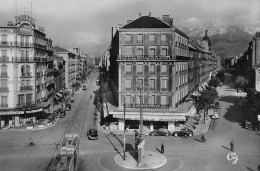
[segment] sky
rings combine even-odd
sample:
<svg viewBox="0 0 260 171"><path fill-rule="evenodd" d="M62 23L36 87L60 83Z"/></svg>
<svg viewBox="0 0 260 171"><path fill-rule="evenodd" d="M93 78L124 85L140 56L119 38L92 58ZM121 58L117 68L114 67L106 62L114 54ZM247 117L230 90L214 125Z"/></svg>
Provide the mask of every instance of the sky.
<svg viewBox="0 0 260 171"><path fill-rule="evenodd" d="M138 18L140 13L143 15L149 15L149 11L153 17L160 17L163 15L170 15L173 19L174 25L178 27L185 26L198 26L207 24L230 25L247 25L260 24L260 0L0 0L0 26L6 26L7 22L11 21L15 22L15 16L23 14L31 15L36 21L36 28L43 26L48 38L52 39L54 44L67 49L71 49L77 47L89 55L102 56L110 44L111 38L111 27L120 24L126 24L127 20L134 20Z"/></svg>

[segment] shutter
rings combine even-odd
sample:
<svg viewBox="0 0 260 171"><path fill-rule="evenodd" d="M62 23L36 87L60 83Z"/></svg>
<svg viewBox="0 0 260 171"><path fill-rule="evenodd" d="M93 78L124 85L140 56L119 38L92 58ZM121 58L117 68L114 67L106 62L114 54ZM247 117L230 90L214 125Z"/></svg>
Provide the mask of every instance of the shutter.
<svg viewBox="0 0 260 171"><path fill-rule="evenodd" d="M168 85L169 83L168 88L169 92L173 91L172 90L172 77L169 77Z"/></svg>
<svg viewBox="0 0 260 171"><path fill-rule="evenodd" d="M144 104L149 104L149 100L148 102L149 98L149 96L150 95L146 94L144 96Z"/></svg>
<svg viewBox="0 0 260 171"><path fill-rule="evenodd" d="M136 81L136 77L133 77L133 91L136 91L136 86L137 82Z"/></svg>
<svg viewBox="0 0 260 171"><path fill-rule="evenodd" d="M172 95L168 96L168 101L169 107L172 107Z"/></svg>
<svg viewBox="0 0 260 171"><path fill-rule="evenodd" d="M157 96L157 100L156 103L158 106L161 102L160 100L160 96Z"/></svg>
<svg viewBox="0 0 260 171"><path fill-rule="evenodd" d="M135 77L136 73L136 65L133 65L133 74Z"/></svg>
<svg viewBox="0 0 260 171"><path fill-rule="evenodd" d="M160 77L158 75L156 82L157 80L157 86L156 84L157 92L160 92Z"/></svg>
<svg viewBox="0 0 260 171"><path fill-rule="evenodd" d="M144 65L144 76L148 76L149 75L148 72L149 74L149 69L148 65Z"/></svg>
<svg viewBox="0 0 260 171"><path fill-rule="evenodd" d="M148 91L150 86L149 83L149 81L148 77L144 77L144 91Z"/></svg>

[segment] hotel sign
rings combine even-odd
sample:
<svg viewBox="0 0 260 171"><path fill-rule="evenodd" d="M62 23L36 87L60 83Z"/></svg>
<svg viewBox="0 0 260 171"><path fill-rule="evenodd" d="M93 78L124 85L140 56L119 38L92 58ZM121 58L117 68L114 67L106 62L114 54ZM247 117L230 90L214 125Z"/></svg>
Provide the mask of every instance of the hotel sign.
<svg viewBox="0 0 260 171"><path fill-rule="evenodd" d="M16 18L16 24L24 22L28 22L33 26L35 27L35 22L34 24L35 20L35 18L34 20L31 16L25 15L22 15L14 17Z"/></svg>
<svg viewBox="0 0 260 171"><path fill-rule="evenodd" d="M18 34L27 35L32 35L33 31L32 32L32 27L28 24L22 24L18 30Z"/></svg>
<svg viewBox="0 0 260 171"><path fill-rule="evenodd" d="M14 29L1 28L0 31L0 33L14 33Z"/></svg>

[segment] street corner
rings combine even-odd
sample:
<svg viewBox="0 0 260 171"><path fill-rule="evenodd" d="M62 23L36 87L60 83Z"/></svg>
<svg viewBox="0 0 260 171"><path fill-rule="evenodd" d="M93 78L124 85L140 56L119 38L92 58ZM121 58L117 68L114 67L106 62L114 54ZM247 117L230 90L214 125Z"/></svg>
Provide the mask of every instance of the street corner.
<svg viewBox="0 0 260 171"><path fill-rule="evenodd" d="M123 160L123 154L117 154L114 158L114 163L124 168L129 169L138 169L142 170L147 169L157 169L162 167L166 165L167 163L167 158L163 155L157 152L147 151L145 151L143 162L143 163L141 166L139 165L137 160L135 157L135 151L125 152L125 160Z"/></svg>

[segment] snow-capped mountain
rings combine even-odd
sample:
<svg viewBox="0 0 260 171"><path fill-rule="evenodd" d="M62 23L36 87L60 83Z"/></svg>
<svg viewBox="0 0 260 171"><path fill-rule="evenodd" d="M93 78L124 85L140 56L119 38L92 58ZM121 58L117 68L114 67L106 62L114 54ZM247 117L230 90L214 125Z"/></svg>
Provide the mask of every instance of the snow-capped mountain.
<svg viewBox="0 0 260 171"><path fill-rule="evenodd" d="M178 27L189 36L191 40L195 39L196 40L201 40L205 34L205 30L208 30L208 35L210 39L212 44L212 48L215 52L216 53L222 57L235 55L241 52L242 52L248 48L248 44L252 39L256 32L260 32L260 25L235 26L217 25L209 25L207 26L202 27L204 26L197 27L199 26L191 27Z"/></svg>

